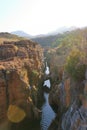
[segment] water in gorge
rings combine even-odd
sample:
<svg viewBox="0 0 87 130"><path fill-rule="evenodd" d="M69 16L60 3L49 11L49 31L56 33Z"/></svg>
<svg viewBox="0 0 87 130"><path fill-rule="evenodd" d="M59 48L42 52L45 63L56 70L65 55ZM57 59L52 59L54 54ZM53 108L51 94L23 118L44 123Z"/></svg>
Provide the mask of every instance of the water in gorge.
<svg viewBox="0 0 87 130"><path fill-rule="evenodd" d="M31 121L33 120L30 121L27 119L23 121L18 124L13 123L11 129L12 130L47 130L50 125L52 121L55 117L55 114L51 107L50 107L48 99L49 97L49 93L47 93L44 91L43 93L45 101L44 102L41 108L42 113L41 114L41 120L35 120ZM48 87L50 90L51 84L49 79L47 79L46 81L45 79L43 86L40 87ZM45 75L49 75L50 73L49 67L48 66L46 61L46 66Z"/></svg>
<svg viewBox="0 0 87 130"><path fill-rule="evenodd" d="M49 99L49 93L44 92L45 103L44 103L42 107L42 111L41 124L41 130L47 130L50 125L52 121L55 117L55 113L54 112L49 104L48 97ZM51 84L49 79L47 80L45 80L43 86L46 87L46 85L49 89L51 86ZM47 64L47 61L46 63L46 67L45 74L48 75L50 73L49 68Z"/></svg>

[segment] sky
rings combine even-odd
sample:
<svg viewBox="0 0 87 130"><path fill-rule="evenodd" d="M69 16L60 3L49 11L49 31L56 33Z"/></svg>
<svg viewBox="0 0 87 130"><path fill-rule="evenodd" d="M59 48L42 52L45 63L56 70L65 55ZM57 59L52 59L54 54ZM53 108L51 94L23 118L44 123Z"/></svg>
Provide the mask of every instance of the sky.
<svg viewBox="0 0 87 130"><path fill-rule="evenodd" d="M12 31L21 30L31 35L34 35L45 34L49 32L55 31L57 29L61 27L69 27L73 26L78 27L82 27L87 26L87 0L0 0L0 32L10 32Z"/></svg>

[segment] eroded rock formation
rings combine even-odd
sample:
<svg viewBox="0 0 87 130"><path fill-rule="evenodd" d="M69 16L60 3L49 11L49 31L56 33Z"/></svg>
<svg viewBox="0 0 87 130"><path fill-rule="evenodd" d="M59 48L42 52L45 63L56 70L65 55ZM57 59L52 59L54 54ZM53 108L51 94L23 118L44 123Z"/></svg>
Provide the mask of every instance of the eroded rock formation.
<svg viewBox="0 0 87 130"><path fill-rule="evenodd" d="M59 84L54 84L50 93L49 100L50 104L55 112L57 113L57 116L55 120L54 120L49 128L49 130L86 130L87 128L87 72L86 72L84 81L78 82L73 81L72 78L68 77L65 73L65 76L63 76L63 79L61 83Z"/></svg>
<svg viewBox="0 0 87 130"><path fill-rule="evenodd" d="M38 101L37 97L38 85L38 81L40 80L42 73L42 68L43 64L42 60L43 58L43 51L39 44L33 42L29 40L21 40L23 41L9 42L5 42L1 45L0 46L0 123L3 123L3 121L8 120L7 116L7 112L10 104L11 105L15 105L19 107L25 111L27 117L31 119L36 118L38 118L39 112L38 108L37 107L37 101Z"/></svg>

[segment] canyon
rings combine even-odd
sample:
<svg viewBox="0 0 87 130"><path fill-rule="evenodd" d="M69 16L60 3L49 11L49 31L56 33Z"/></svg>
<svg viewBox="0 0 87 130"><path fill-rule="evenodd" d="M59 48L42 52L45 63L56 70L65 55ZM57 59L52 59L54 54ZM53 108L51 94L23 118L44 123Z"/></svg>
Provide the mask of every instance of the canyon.
<svg viewBox="0 0 87 130"><path fill-rule="evenodd" d="M44 44L43 48L37 43L31 40L26 40L28 39L21 38L14 40L7 40L3 41L0 45L0 130L22 130L26 129L37 130L46 130L44 129L53 130L87 130L87 36L87 28L81 30L79 29L70 32L66 32L63 34L57 36L54 42L48 45ZM47 115L50 111L56 114L48 124L50 115L48 118ZM46 120L42 118L46 116ZM46 126L42 122L46 122ZM51 88L50 85L48 85L51 84Z"/></svg>

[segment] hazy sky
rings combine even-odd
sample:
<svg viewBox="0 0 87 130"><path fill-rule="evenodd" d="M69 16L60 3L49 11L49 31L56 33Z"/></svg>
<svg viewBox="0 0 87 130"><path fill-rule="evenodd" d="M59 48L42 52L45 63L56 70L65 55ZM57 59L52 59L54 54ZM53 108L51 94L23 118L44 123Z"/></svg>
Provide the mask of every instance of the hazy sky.
<svg viewBox="0 0 87 130"><path fill-rule="evenodd" d="M87 26L87 0L0 0L0 32L3 31L9 31L9 32L17 30L22 30L32 35L40 34L44 34L57 29L63 26L69 27L72 26L82 27L83 26Z"/></svg>

